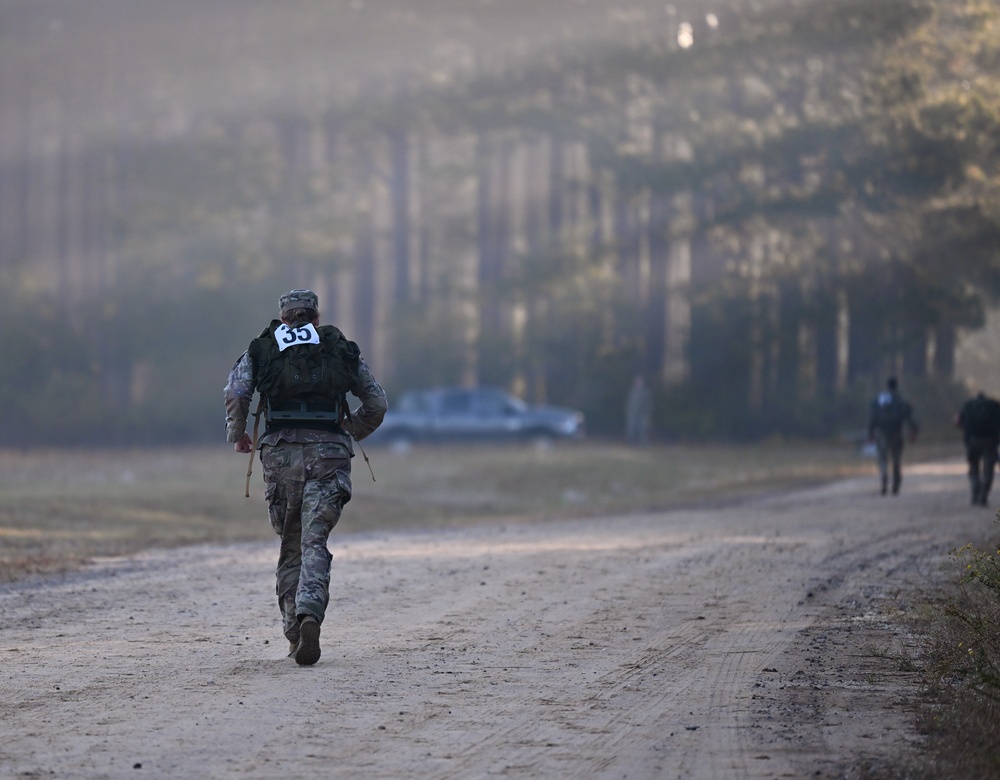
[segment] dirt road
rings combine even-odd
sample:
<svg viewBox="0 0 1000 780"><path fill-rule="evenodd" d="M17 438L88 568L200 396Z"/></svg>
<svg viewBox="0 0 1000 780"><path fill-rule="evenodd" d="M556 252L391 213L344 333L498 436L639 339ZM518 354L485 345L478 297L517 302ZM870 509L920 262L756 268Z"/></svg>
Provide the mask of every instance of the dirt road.
<svg viewBox="0 0 1000 780"><path fill-rule="evenodd" d="M1 777L26 778L354 778L712 778L834 777L914 752L915 734L907 704L917 681L889 656L908 640L884 615L907 604L926 582L942 575L951 548L991 535L993 511L968 506L960 463L909 468L901 497L877 497L871 477L729 506L525 526L389 535L334 533L333 600L322 634L323 656L315 667L297 668L278 629L271 576L277 544L195 548L103 561L69 576L0 588Z"/></svg>

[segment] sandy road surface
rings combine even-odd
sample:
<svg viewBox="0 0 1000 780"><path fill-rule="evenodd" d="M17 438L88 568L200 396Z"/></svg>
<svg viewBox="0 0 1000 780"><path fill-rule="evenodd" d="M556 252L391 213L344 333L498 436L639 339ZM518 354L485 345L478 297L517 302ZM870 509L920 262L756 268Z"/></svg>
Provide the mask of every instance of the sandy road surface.
<svg viewBox="0 0 1000 780"><path fill-rule="evenodd" d="M966 506L964 478L958 463L909 469L899 498L874 496L874 479L853 480L732 506L551 524L395 535L334 534L333 602L323 632L323 657L314 668L297 668L278 629L271 572L277 544L202 547L101 562L73 576L0 587L0 777L410 778L713 778L831 777L914 751L915 736L905 704L916 683L881 652L908 640L879 617L940 573L950 548L991 534L993 512Z"/></svg>

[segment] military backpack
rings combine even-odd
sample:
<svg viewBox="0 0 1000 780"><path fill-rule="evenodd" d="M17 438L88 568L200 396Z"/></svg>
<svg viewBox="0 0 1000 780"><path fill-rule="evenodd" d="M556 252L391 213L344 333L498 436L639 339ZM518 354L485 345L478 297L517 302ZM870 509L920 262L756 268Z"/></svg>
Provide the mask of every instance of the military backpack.
<svg viewBox="0 0 1000 780"><path fill-rule="evenodd" d="M875 425L884 431L889 432L899 431L909 415L909 406L900 396L888 392L882 392L875 401L874 417Z"/></svg>
<svg viewBox="0 0 1000 780"><path fill-rule="evenodd" d="M346 394L357 374L360 354L357 344L346 339L339 329L332 325L314 326L310 324L291 326L274 319L251 344L249 350L258 389L267 399L268 426L339 428L341 412L346 408Z"/></svg>
<svg viewBox="0 0 1000 780"><path fill-rule="evenodd" d="M1000 402L984 396L978 396L966 404L961 414L963 426L968 433L979 436L994 437L1000 433Z"/></svg>

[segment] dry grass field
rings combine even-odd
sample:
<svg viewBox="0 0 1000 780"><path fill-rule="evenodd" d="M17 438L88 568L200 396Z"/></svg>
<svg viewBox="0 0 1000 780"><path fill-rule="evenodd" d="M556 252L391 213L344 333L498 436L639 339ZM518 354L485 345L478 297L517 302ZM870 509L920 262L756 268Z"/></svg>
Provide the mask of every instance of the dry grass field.
<svg viewBox="0 0 1000 780"><path fill-rule="evenodd" d="M405 453L370 447L375 483L359 453L354 464L354 495L335 534L407 527L435 528L493 521L522 522L723 502L768 491L872 471L875 466L851 445L669 446L634 449L611 443L590 443L543 449L511 447L417 447ZM250 498L244 497L247 458L224 446L182 449L0 451L0 580L11 581L27 574L63 571L95 557L121 555L144 549L199 543L266 540L273 537L265 516L260 463L255 461ZM920 443L907 454L909 462L956 452Z"/></svg>

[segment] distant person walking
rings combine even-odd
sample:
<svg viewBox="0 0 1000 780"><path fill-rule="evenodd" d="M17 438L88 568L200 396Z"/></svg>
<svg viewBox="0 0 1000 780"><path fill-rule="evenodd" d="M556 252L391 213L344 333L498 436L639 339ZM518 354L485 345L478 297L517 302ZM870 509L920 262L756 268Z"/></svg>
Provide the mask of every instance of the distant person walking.
<svg viewBox="0 0 1000 780"><path fill-rule="evenodd" d="M351 496L352 438L362 440L380 425L387 408L386 395L360 355L360 349L332 325L319 325L318 297L310 290L292 290L279 298L280 319L272 320L234 365L224 392L227 438L238 453L251 454L258 442L245 431L253 392L260 392L266 427L259 444L270 523L281 539L275 587L285 635L290 643L290 654L299 665L314 665L321 655L319 636L329 599L330 555L326 541ZM346 397L348 391L361 400L361 406L351 413Z"/></svg>
<svg viewBox="0 0 1000 780"><path fill-rule="evenodd" d="M898 494L902 479L901 463L903 448L903 428L908 428L910 441L914 441L919 431L919 427L914 417L911 405L900 395L896 378L891 376L887 381L886 390L878 394L871 403L868 427L868 440L876 445L882 495L886 494L889 486L890 464L891 463L891 487L893 496Z"/></svg>
<svg viewBox="0 0 1000 780"><path fill-rule="evenodd" d="M986 506L994 477L998 456L997 450L1000 445L1000 402L979 392L976 396L966 401L961 408L955 420L956 426L962 429L968 464L968 474L971 491L971 504Z"/></svg>
<svg viewBox="0 0 1000 780"><path fill-rule="evenodd" d="M625 413L626 421L626 439L631 444L643 445L649 442L652 419L652 394L642 375L636 375L627 396Z"/></svg>

